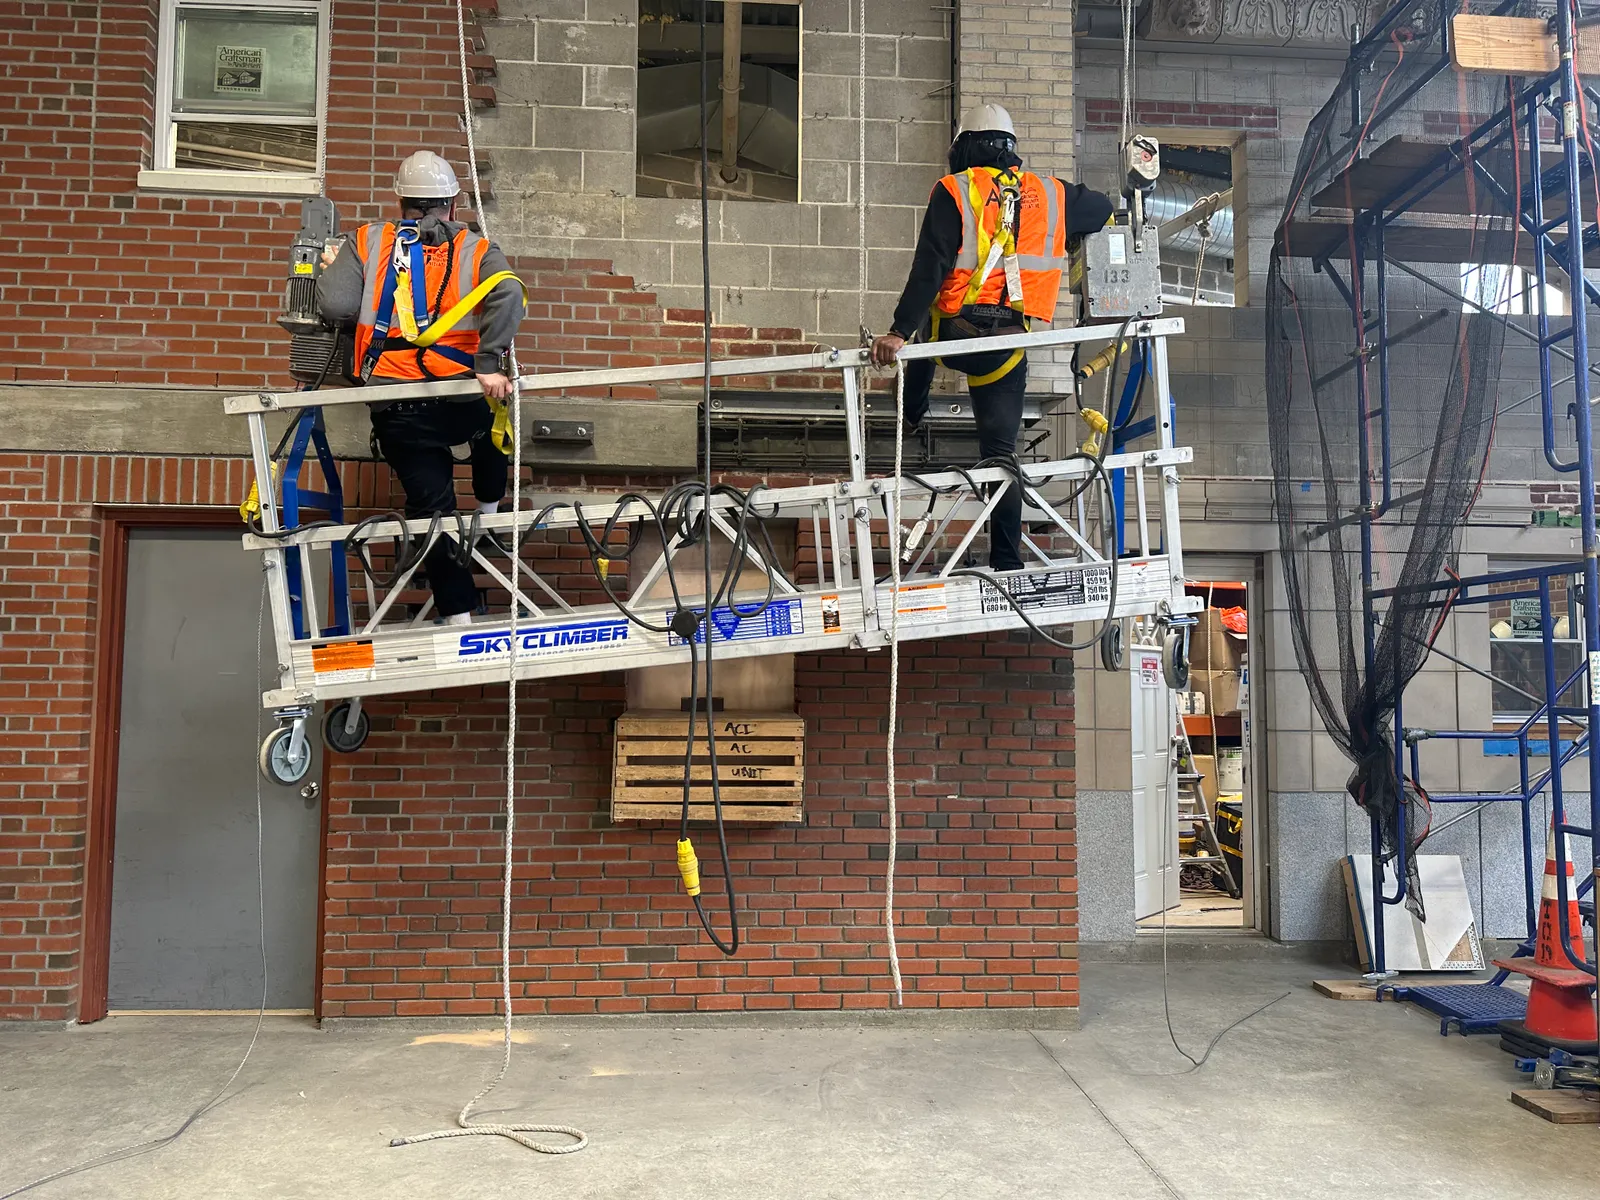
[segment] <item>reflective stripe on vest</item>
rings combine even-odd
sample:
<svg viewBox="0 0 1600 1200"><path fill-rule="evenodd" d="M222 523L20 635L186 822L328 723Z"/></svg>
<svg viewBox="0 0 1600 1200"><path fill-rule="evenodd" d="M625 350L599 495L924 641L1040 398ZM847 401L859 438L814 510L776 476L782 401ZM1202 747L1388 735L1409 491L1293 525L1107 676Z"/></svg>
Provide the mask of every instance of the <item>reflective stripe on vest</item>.
<svg viewBox="0 0 1600 1200"><path fill-rule="evenodd" d="M1065 190L1060 181L1024 172L1020 176L1021 209L1016 237L1017 264L1021 272L1024 314L1032 319L1052 320L1060 290L1060 275L1066 264ZM967 304L997 305L1005 303L1005 272L995 269L984 280L976 298L967 295L975 273L980 271L994 236L999 232L1000 200L999 169L976 168L940 180L957 204L962 220L962 240L955 264L942 285L935 306L939 312L954 316Z"/></svg>
<svg viewBox="0 0 1600 1200"><path fill-rule="evenodd" d="M381 350L372 376L401 381L454 377L470 373L479 342L479 317L476 309L463 313L453 326L418 345L409 344ZM477 287L488 242L479 234L463 229L444 247L428 247L425 294L431 323L458 306L461 300ZM362 304L356 334L356 358L361 363L373 342L381 314L394 306L384 303L396 226L391 223L363 225L357 232L354 243L364 271ZM398 326L384 330L386 347L399 338ZM438 252L447 248L449 258Z"/></svg>

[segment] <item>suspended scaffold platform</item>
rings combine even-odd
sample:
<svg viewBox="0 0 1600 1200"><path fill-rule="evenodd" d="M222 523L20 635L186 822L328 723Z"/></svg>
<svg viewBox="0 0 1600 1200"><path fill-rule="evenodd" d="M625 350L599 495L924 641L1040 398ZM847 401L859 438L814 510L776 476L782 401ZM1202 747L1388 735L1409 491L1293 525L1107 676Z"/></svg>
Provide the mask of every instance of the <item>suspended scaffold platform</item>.
<svg viewBox="0 0 1600 1200"><path fill-rule="evenodd" d="M1184 592L1177 472L1193 452L1175 444L1165 338L1183 331L1178 318L1128 322L905 347L902 361L981 349L1068 347L1125 338L1130 361L1147 368L1156 411L1139 448L1100 452L1023 466L1009 462L889 479L866 477L862 395L868 352L858 349L710 362L711 377L838 372L849 441L851 477L797 487L713 488L709 515L711 554L726 556L761 585L755 595L735 577L704 622L700 526L704 490L693 483L657 499L636 495L562 501L516 513L404 520L392 513L347 525L320 411L329 406L476 394L476 381L447 381L312 392L265 392L228 398L225 411L247 420L261 514L243 545L265 557L278 682L262 696L281 721L261 752L268 775L287 783L302 758L312 706L340 700L326 726L334 749L355 749L366 735L358 698L506 681L512 668L520 680L684 663L709 629L718 659L888 645L892 623L901 641L1090 622L1098 629L1126 617L1157 617L1172 624L1172 670L1183 671L1185 616L1198 606ZM437 624L430 601L403 603L424 560L441 539L508 601L504 616L481 615L470 625ZM518 381L519 403L536 406L539 393L706 379L706 364L696 363L528 375ZM993 574L970 566L969 549L1003 498L1016 488L1023 492L1026 569ZM547 533L569 536L581 530L596 569L582 580L591 597L598 583L609 601L575 604L572 571L543 572L527 549ZM792 522L816 551L806 580L792 578L756 523ZM607 575L606 564L649 535L659 549L649 567L633 566L623 596ZM872 551L901 517L903 570L897 600ZM283 469L274 461L265 418L292 412ZM300 475L312 448L321 462L325 492L304 491ZM364 574L364 607L346 584L352 555ZM318 570L331 581L325 614L317 603ZM300 513L319 507L328 519L301 525ZM696 620L672 628L679 608L689 608ZM1118 520L1130 489L1133 510Z"/></svg>

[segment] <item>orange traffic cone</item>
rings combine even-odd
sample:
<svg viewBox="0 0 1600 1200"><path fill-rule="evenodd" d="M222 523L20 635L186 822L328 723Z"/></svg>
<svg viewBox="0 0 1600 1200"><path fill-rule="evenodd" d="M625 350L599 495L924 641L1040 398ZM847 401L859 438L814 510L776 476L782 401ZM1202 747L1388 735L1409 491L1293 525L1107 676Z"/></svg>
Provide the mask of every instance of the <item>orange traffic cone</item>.
<svg viewBox="0 0 1600 1200"><path fill-rule="evenodd" d="M1596 1041L1596 1016L1591 994L1596 978L1578 968L1562 944L1559 922L1555 833L1553 824L1547 840L1547 856L1534 957L1494 961L1496 967L1524 975L1532 980L1524 1025L1527 1032L1545 1041L1591 1043ZM1574 941L1582 941L1582 924L1573 882L1574 870L1569 852L1565 864L1568 930Z"/></svg>

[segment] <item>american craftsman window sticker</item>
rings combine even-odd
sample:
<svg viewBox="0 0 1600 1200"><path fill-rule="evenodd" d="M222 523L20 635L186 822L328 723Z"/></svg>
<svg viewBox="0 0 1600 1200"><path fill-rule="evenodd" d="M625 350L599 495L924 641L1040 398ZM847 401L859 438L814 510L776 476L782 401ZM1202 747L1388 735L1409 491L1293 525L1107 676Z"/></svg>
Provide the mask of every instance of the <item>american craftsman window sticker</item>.
<svg viewBox="0 0 1600 1200"><path fill-rule="evenodd" d="M265 49L260 47L235 47L219 45L216 50L215 89L217 93L239 94L259 97L263 91Z"/></svg>

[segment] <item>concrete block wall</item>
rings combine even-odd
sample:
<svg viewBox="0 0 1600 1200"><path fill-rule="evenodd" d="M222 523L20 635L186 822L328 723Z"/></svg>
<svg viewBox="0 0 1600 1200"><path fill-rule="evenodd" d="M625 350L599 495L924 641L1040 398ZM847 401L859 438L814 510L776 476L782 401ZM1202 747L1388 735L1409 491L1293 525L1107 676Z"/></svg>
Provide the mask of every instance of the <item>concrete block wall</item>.
<svg viewBox="0 0 1600 1200"><path fill-rule="evenodd" d="M637 5L629 0L505 0L484 27L489 48L499 64L498 106L481 115L478 142L496 162L497 230L510 249L538 256L610 259L673 307L701 307L700 215L698 201L634 196L634 153ZM801 11L802 108L800 202L721 201L710 205L712 307L719 322L800 328L809 339L855 345L861 272L858 250L860 0L807 0ZM866 200L868 204L867 325L884 330L907 271L929 191L942 173L949 136L949 34L947 16L916 0L877 0L867 8Z"/></svg>

